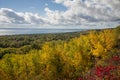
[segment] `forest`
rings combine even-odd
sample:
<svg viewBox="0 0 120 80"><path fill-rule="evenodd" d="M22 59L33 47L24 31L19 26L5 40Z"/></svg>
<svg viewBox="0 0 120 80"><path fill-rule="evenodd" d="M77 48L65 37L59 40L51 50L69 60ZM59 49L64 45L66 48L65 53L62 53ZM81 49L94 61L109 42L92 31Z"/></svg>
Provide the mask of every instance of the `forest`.
<svg viewBox="0 0 120 80"><path fill-rule="evenodd" d="M71 33L62 33L58 34L60 33L56 34L38 34L22 35L16 35L4 36L0 36L0 58L2 58L5 54L18 53L16 54L20 53L18 54L24 54L28 52L33 49L37 49L37 50L41 49L43 44L46 42L61 40L68 41L73 38L75 37L79 37L80 33L81 32L75 32ZM85 34L84 31L83 34Z"/></svg>
<svg viewBox="0 0 120 80"><path fill-rule="evenodd" d="M1 36L0 37L0 80L120 80L120 26L115 27L117 28L108 29L96 30L92 30L80 32L67 33L53 34L47 34L21 35Z"/></svg>

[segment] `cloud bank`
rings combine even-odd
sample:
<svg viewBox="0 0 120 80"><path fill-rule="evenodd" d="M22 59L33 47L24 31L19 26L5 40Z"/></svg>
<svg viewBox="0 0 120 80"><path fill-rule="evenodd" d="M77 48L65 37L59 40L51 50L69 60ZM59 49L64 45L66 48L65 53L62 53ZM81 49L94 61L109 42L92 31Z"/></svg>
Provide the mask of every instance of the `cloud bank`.
<svg viewBox="0 0 120 80"><path fill-rule="evenodd" d="M99 23L99 24L103 23L107 23L114 22L120 24L120 0L54 0L54 3L59 4L60 4L66 7L67 9L66 11L52 10L48 7L45 8L45 15L44 17L36 13L36 14L28 12L18 12L14 10L7 8L0 8L0 24L31 24L48 25L50 26L55 25L63 26L72 25L88 25L93 23L95 24Z"/></svg>

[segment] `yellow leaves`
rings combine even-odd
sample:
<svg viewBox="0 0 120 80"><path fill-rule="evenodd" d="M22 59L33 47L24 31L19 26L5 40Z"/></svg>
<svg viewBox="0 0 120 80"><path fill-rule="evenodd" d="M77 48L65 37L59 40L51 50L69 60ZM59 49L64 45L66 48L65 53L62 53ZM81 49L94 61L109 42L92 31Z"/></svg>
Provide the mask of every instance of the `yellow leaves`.
<svg viewBox="0 0 120 80"><path fill-rule="evenodd" d="M7 55L0 61L0 71L2 74L3 75L5 70L9 72L5 74L10 74L10 70L13 70L12 73L18 77L16 78L20 77L20 79L28 79L28 78L32 80L32 77L30 76L37 75L41 75L43 80L58 80L59 77L61 77L60 79L64 80L66 79L70 80L74 77L80 74L80 70L83 70L83 73L89 70L93 64L91 61L95 61L90 58L94 55L96 57L100 56L104 56L107 52L111 50L115 43L115 38L114 33L110 30L103 30L105 31L97 32L93 31L86 35L82 35L78 38L74 38L72 39L68 42L61 41L57 41L47 42L43 45L42 50L35 50L31 51L27 54L21 55L16 54L12 55ZM2 68L3 70L2 72L1 70ZM23 78L26 77L27 75L27 78ZM67 79L66 77L67 75Z"/></svg>
<svg viewBox="0 0 120 80"><path fill-rule="evenodd" d="M103 33L103 35L107 36L106 37L105 41L106 47L108 50L111 50L112 48L116 43L116 35L114 31L112 30L104 30ZM102 33L101 34L102 36Z"/></svg>
<svg viewBox="0 0 120 80"><path fill-rule="evenodd" d="M41 59L40 63L43 64L47 64L49 61L50 57L48 53L42 53L40 57L40 61Z"/></svg>
<svg viewBox="0 0 120 80"><path fill-rule="evenodd" d="M90 42L89 43L91 47L91 52L94 54L92 55L98 56L105 55L106 52L112 49L112 48L115 44L116 39L115 41L115 35L113 30L102 30L104 31L96 32L94 31L88 34L88 36L87 36Z"/></svg>
<svg viewBox="0 0 120 80"><path fill-rule="evenodd" d="M72 63L76 69L79 68L80 65L82 61L82 58L81 53L75 53L74 56L73 60L72 58Z"/></svg>
<svg viewBox="0 0 120 80"><path fill-rule="evenodd" d="M90 32L87 37L88 37L88 38L93 46L95 46L98 42L99 41L98 34L97 32L93 31L94 32Z"/></svg>
<svg viewBox="0 0 120 80"><path fill-rule="evenodd" d="M48 52L51 51L50 44L51 43L45 43L42 48L42 51Z"/></svg>
<svg viewBox="0 0 120 80"><path fill-rule="evenodd" d="M93 54L93 55L98 56L104 55L106 52L105 48L98 42L94 47L95 48L91 50Z"/></svg>
<svg viewBox="0 0 120 80"><path fill-rule="evenodd" d="M9 79L10 80L8 75L1 69L0 70L0 80L8 80Z"/></svg>
<svg viewBox="0 0 120 80"><path fill-rule="evenodd" d="M89 36L81 36L80 39L80 46L82 47L79 47L83 49L82 53L83 52L88 52L86 51L90 50L91 47L90 40L88 37Z"/></svg>

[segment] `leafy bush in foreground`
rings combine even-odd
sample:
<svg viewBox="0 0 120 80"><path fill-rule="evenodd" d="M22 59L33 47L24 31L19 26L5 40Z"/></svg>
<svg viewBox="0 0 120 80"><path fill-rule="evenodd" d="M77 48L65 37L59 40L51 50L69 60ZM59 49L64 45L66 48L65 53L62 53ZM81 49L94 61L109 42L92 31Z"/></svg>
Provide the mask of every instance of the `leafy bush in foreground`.
<svg viewBox="0 0 120 80"><path fill-rule="evenodd" d="M56 41L47 42L43 45L41 50L32 50L27 54L6 54L0 61L0 80L2 79L3 80L77 80L75 79L82 80L94 80L109 79L111 75L116 75L115 80L119 79L120 73L120 71L119 52L118 48L115 47L118 42L117 41L116 35L114 31L115 30L104 30L99 32L95 31L91 31L88 35L80 35L80 37L71 39L71 40L67 42L63 41L60 40ZM112 61L108 63L109 59L110 61L112 57L113 60ZM111 62L114 61L113 63Z"/></svg>

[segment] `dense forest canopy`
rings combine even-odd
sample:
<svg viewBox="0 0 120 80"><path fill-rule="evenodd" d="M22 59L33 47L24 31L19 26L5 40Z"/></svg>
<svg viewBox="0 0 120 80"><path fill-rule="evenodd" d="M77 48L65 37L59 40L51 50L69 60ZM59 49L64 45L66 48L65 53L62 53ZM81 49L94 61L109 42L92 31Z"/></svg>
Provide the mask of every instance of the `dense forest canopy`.
<svg viewBox="0 0 120 80"><path fill-rule="evenodd" d="M81 32L75 32L71 33L62 33L58 34L60 33L56 34L39 34L23 35L16 35L4 36L0 36L0 57L1 59L3 55L9 53L25 54L26 53L33 49L37 49L37 50L41 49L43 44L46 42L61 40L64 41L68 41L73 38L75 37L79 37L80 33Z"/></svg>
<svg viewBox="0 0 120 80"><path fill-rule="evenodd" d="M82 33L77 32L73 33L51 34L37 35L28 35L0 36L0 80L78 80L108 80L119 80L120 78L120 26L116 27L118 28L112 29L108 29L100 30L96 31L96 30L81 32Z"/></svg>

